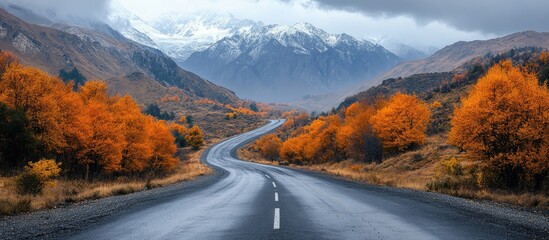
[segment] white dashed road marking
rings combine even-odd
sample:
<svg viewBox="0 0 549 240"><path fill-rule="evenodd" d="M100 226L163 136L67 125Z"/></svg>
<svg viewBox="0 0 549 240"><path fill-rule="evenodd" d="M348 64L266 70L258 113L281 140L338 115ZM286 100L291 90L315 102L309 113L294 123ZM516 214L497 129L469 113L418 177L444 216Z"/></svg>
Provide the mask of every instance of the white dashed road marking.
<svg viewBox="0 0 549 240"><path fill-rule="evenodd" d="M274 188L276 188L276 186L275 182L272 182Z"/></svg>
<svg viewBox="0 0 549 240"><path fill-rule="evenodd" d="M275 201L278 202L279 198L278 199L278 194L279 193L275 192Z"/></svg>
<svg viewBox="0 0 549 240"><path fill-rule="evenodd" d="M273 229L280 229L280 210L279 208L275 208L274 220L274 224Z"/></svg>

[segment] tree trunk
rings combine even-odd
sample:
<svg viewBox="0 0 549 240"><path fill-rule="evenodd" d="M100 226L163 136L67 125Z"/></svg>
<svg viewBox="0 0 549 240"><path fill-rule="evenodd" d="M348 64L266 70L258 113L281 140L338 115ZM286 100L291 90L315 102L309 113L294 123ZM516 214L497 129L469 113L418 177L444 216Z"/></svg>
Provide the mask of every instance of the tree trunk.
<svg viewBox="0 0 549 240"><path fill-rule="evenodd" d="M89 179L89 164L86 164L85 179L85 181L88 181Z"/></svg>

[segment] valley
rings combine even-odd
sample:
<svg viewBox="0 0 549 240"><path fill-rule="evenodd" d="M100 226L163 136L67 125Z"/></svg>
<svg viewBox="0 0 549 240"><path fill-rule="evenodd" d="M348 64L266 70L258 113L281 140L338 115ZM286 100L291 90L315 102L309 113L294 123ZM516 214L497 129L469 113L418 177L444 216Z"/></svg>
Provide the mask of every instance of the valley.
<svg viewBox="0 0 549 240"><path fill-rule="evenodd" d="M545 239L549 232L549 27L539 23L548 21L542 3L504 3L493 5L484 0L473 5L457 2L377 3L286 0L245 1L138 1L128 0L68 1L0 0L0 239L402 239Z"/></svg>

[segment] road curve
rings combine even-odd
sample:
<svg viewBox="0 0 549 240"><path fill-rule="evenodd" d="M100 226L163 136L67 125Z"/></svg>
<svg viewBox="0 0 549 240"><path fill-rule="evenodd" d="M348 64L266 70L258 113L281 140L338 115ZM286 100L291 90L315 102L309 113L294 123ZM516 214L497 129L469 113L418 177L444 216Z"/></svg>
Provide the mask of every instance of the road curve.
<svg viewBox="0 0 549 240"><path fill-rule="evenodd" d="M468 201L439 194L372 186L339 180L319 174L273 166L269 166L237 160L234 156L238 147L280 126L284 120L272 120L266 125L253 131L239 135L216 145L205 153L202 160L224 174L217 181L200 188L173 196L166 200L111 218L73 235L70 239L521 239L544 238L548 236L549 222L546 217L532 213ZM537 218L537 224L528 223L528 218Z"/></svg>

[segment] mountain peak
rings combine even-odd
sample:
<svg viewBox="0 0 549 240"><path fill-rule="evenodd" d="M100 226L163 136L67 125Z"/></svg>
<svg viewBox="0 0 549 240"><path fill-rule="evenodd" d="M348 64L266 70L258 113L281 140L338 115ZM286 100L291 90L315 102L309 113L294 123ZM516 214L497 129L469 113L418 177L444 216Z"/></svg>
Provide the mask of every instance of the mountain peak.
<svg viewBox="0 0 549 240"><path fill-rule="evenodd" d="M307 22L301 22L303 23L298 23L292 26L302 32L312 35L318 34L319 31L326 33L324 31L317 28L311 24Z"/></svg>
<svg viewBox="0 0 549 240"><path fill-rule="evenodd" d="M247 31L224 38L203 51L194 53L184 62L183 66L219 84L230 87L243 97L261 101L291 101L296 100L307 94L316 94L336 91L373 76L397 63L400 59L379 45L375 45L365 40L359 40L347 34L330 34L308 23L299 23L292 25L276 25L256 26Z"/></svg>
<svg viewBox="0 0 549 240"><path fill-rule="evenodd" d="M142 44L159 48L172 58L178 63L182 63L188 56L194 52L204 50L214 43L228 36L247 31L257 26L262 26L262 22L257 22L245 19L238 19L229 13L220 13L204 12L197 14L190 14L172 13L163 15L163 17L147 22L132 14L124 10L120 7L116 7L116 10L111 11L109 18L111 26L119 31L127 37Z"/></svg>

